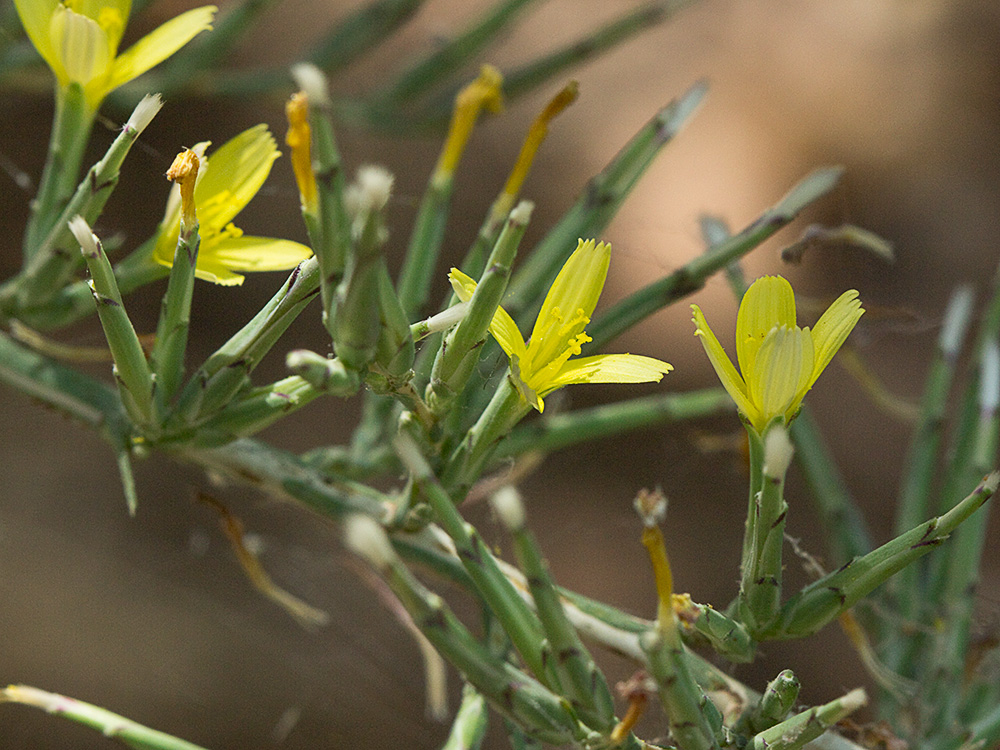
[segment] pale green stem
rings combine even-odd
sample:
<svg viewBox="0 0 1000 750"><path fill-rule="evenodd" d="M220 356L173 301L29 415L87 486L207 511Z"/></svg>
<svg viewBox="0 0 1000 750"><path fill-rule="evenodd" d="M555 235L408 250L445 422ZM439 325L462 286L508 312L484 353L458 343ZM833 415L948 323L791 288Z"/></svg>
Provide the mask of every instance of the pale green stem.
<svg viewBox="0 0 1000 750"><path fill-rule="evenodd" d="M551 648L556 672L568 698L583 721L601 733L608 734L616 724L613 698L605 677L599 669L568 619L562 605L560 597L533 534L523 524L510 529L514 540L514 550L529 587L540 620Z"/></svg>
<svg viewBox="0 0 1000 750"><path fill-rule="evenodd" d="M495 655L474 637L456 617L444 601L423 586L396 555L379 552L380 560L376 567L411 616L414 622L440 653L462 673L490 703L494 709L540 740L557 745L569 744L579 737L581 728L565 701L528 675Z"/></svg>
<svg viewBox="0 0 1000 750"><path fill-rule="evenodd" d="M411 320L417 317L427 301L443 238L454 185L453 177L435 175L427 186L419 208L397 285L398 295L407 319Z"/></svg>
<svg viewBox="0 0 1000 750"><path fill-rule="evenodd" d="M741 564L740 604L739 611L742 620L753 635L766 630L778 614L782 588L782 553L785 523L788 507L783 497L784 483L788 463L774 467L765 460L766 450L761 455L759 449L751 452L751 476L760 478L759 488L753 492L749 511L753 516L752 524L748 518L747 528L754 530L749 549L749 557L744 559ZM784 430L783 420L778 419L766 429L761 440L766 444L773 430ZM753 462L758 460L762 462L759 469L753 466ZM754 445L755 441L752 435L749 442Z"/></svg>
<svg viewBox="0 0 1000 750"><path fill-rule="evenodd" d="M414 337L399 298L392 283L384 258L380 258L377 269L378 283L380 329L375 356L375 361L389 381L384 388L387 392L400 382L409 381L413 374L411 369L414 363L415 353Z"/></svg>
<svg viewBox="0 0 1000 750"><path fill-rule="evenodd" d="M183 219L166 292L163 298L157 327L155 344L149 358L155 378L154 389L154 399L157 413L160 418L165 415L173 398L176 394L184 375L184 362L190 325L190 317L195 277L195 270L200 240L197 221L192 227L185 226Z"/></svg>
<svg viewBox="0 0 1000 750"><path fill-rule="evenodd" d="M657 311L702 288L707 278L741 257L795 219L802 209L824 196L836 186L843 172L838 166L815 170L798 183L774 206L766 211L747 228L689 262L685 266L636 292L613 306L587 327L593 339L584 351L594 351Z"/></svg>
<svg viewBox="0 0 1000 750"><path fill-rule="evenodd" d="M19 275L0 289L0 306L10 312L14 311L20 316L22 310L28 312L35 310L43 313L54 295L69 283L80 264L73 235L68 228L68 221L79 214L91 225L97 220L118 182L121 167L131 148L149 122L150 116L135 124L131 118L124 126L103 157L89 169L83 180L77 186L75 180L80 167L78 163L72 173L75 189L66 188L67 194L47 210L59 212L48 218L47 230L38 240ZM151 107L154 113L158 109L157 98L146 97L139 108ZM76 158L82 160L82 151Z"/></svg>
<svg viewBox="0 0 1000 750"><path fill-rule="evenodd" d="M485 698L470 684L466 683L463 687L461 704L453 721L449 735L441 750L479 750L485 735L488 723L488 714Z"/></svg>
<svg viewBox="0 0 1000 750"><path fill-rule="evenodd" d="M838 570L810 584L786 602L782 609L780 618L770 632L760 635L767 638L788 638L801 637L815 632L841 614L897 572L941 544L962 523L985 503L994 493L1000 480L1000 474L994 472L984 479L974 491L945 514L932 519L886 543L864 556L853 560Z"/></svg>
<svg viewBox="0 0 1000 750"><path fill-rule="evenodd" d="M751 733L759 732L774 726L784 720L797 701L800 688L800 682L790 669L785 669L780 673L769 683L759 701L753 710L745 714L746 725L740 727Z"/></svg>
<svg viewBox="0 0 1000 750"><path fill-rule="evenodd" d="M323 322L329 331L332 323L329 314L337 287L343 276L348 254L352 246L351 225L344 202L346 182L340 155L336 142L330 108L322 102L312 101L309 110L309 121L312 134L313 156L319 202L320 218L318 233L320 240L313 248L319 263L321 296L323 308Z"/></svg>
<svg viewBox="0 0 1000 750"><path fill-rule="evenodd" d="M335 353L347 366L362 372L375 358L380 328L379 303L379 276L382 220L380 211L373 210L365 218L364 229L348 254L343 279L334 292L327 314L327 328L331 334Z"/></svg>
<svg viewBox="0 0 1000 750"><path fill-rule="evenodd" d="M535 0L501 0L492 7L490 11L464 32L450 39L447 43L400 75L390 86L372 97L378 108L390 109L425 92L431 87L440 85L445 78L456 71L496 38L501 31L515 20L516 16Z"/></svg>
<svg viewBox="0 0 1000 750"><path fill-rule="evenodd" d="M644 31L668 20L678 11L693 4L694 0L658 0L654 2L647 2L634 10L614 19L586 36L576 39L566 46L519 67L505 77L505 92L511 100L534 89L542 83L615 47Z"/></svg>
<svg viewBox="0 0 1000 750"><path fill-rule="evenodd" d="M863 689L856 689L842 697L823 705L802 712L754 736L748 747L754 750L797 750L823 734L835 724L867 704L867 697Z"/></svg>
<svg viewBox="0 0 1000 750"><path fill-rule="evenodd" d="M152 375L139 339L124 307L111 266L98 239L94 236L93 248L82 251L91 276L91 286L98 313L115 365L114 370L124 406L137 425L147 427L152 424Z"/></svg>
<svg viewBox="0 0 1000 750"><path fill-rule="evenodd" d="M698 636L704 638L715 652L732 662L741 663L748 663L754 660L756 645L744 625L728 617L709 605L701 604L688 600L678 612L678 618L681 624L681 633L685 640L698 641ZM674 607L679 607L678 602L675 598Z"/></svg>
<svg viewBox="0 0 1000 750"><path fill-rule="evenodd" d="M519 209L511 214L492 251L486 269L479 280L464 317L446 335L434 361L426 398L432 413L440 417L450 410L456 397L466 385L473 369L478 364L482 346L485 342L488 330L506 289L519 243L525 232L530 211Z"/></svg>
<svg viewBox="0 0 1000 750"><path fill-rule="evenodd" d="M299 376L292 376L263 387L255 388L231 402L206 421L189 437L185 435L183 439L193 445L214 445L255 434L288 414L301 408L323 393ZM343 391L335 395L353 395L356 391L356 383L347 383Z"/></svg>
<svg viewBox="0 0 1000 750"><path fill-rule="evenodd" d="M971 287L963 286L954 292L947 308L933 361L925 384L919 419L907 456L894 532L900 534L917 524L930 510L932 493L939 470L938 459L944 428L948 397L962 346L971 317L973 300ZM894 611L907 621L926 621L931 615L924 591L926 570L923 565L913 565L904 569L889 582L885 598ZM915 658L920 638L904 629L886 626L883 630L886 641L883 653L883 661L889 669L908 677L914 677Z"/></svg>
<svg viewBox="0 0 1000 750"><path fill-rule="evenodd" d="M347 65L355 59L381 42L402 26L420 9L426 0L378 0L363 5L346 15L335 27L314 43L305 58L329 74Z"/></svg>
<svg viewBox="0 0 1000 750"><path fill-rule="evenodd" d="M576 247L578 238L594 238L608 225L640 178L664 146L671 141L698 108L707 91L707 85L702 81L662 109L644 125L607 165L589 181L575 203L532 251L511 280L509 297L504 305L517 321L531 317L557 273Z"/></svg>
<svg viewBox="0 0 1000 750"><path fill-rule="evenodd" d="M868 553L874 546L866 523L857 505L847 488L841 472L831 455L808 404L804 404L790 426L789 431L796 449L795 460L811 490L811 495L819 513L832 559L837 564Z"/></svg>
<svg viewBox="0 0 1000 750"><path fill-rule="evenodd" d="M248 386L250 373L317 293L320 283L318 260L314 256L296 267L282 286L266 305L239 331L205 361L182 391L176 409L178 426L193 425L209 417L228 403L239 391Z"/></svg>
<svg viewBox="0 0 1000 750"><path fill-rule="evenodd" d="M0 703L7 702L37 707L52 715L61 716L99 731L106 737L117 739L136 750L205 750L204 748L171 735L150 728L107 710L72 698L24 685L12 685L0 691Z"/></svg>
<svg viewBox="0 0 1000 750"><path fill-rule="evenodd" d="M57 291L42 307L19 310L17 315L23 322L40 331L59 329L94 313L91 290L87 282L82 280L73 282ZM152 260L152 252L158 235L154 235L116 265L114 269L120 293L123 297L139 288L168 276L170 270Z"/></svg>
<svg viewBox="0 0 1000 750"><path fill-rule="evenodd" d="M442 482L456 501L460 501L467 493L473 482L478 479L497 446L509 432L531 409L509 377L504 377L486 408L447 461L442 477Z"/></svg>
<svg viewBox="0 0 1000 750"><path fill-rule="evenodd" d="M553 673L548 644L544 642L542 626L498 566L495 558L478 534L477 530L463 519L452 499L435 477L413 442L400 436L396 445L400 458L410 471L416 488L434 511L437 521L455 544L459 558L479 592L502 626L528 667L542 683L555 687L559 684Z"/></svg>
<svg viewBox="0 0 1000 750"><path fill-rule="evenodd" d="M719 750L720 745L713 725L716 717L721 730L721 718L693 677L687 663L686 652L674 622L661 624L640 637L640 645L647 658L648 669L658 686L659 698L668 717L672 737L683 750ZM714 714L713 720L708 717L710 713Z"/></svg>
<svg viewBox="0 0 1000 750"><path fill-rule="evenodd" d="M658 394L564 413L549 413L548 408L541 418L516 427L498 447L496 457L516 456L532 452L552 452L586 442L607 438L614 439L621 434L635 430L735 411L735 404L725 391L719 387L681 393Z"/></svg>
<svg viewBox="0 0 1000 750"><path fill-rule="evenodd" d="M83 157L92 128L95 114L87 107L82 87L75 82L56 90L54 118L46 161L37 194L31 205L31 210L23 242L23 257L26 262L31 261L45 238L56 224L77 183Z"/></svg>

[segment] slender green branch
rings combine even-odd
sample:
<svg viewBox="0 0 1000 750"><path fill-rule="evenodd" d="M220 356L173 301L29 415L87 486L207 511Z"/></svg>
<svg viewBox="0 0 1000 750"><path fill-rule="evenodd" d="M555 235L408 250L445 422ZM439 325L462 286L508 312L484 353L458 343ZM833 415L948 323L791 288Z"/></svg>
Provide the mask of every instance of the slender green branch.
<svg viewBox="0 0 1000 750"><path fill-rule="evenodd" d="M612 307L587 328L593 339L586 349L594 351L650 315L700 289L709 276L734 262L794 220L803 209L828 193L836 186L843 172L838 166L815 170L798 183L775 205L742 231L697 257L681 268L636 292Z"/></svg>
<svg viewBox="0 0 1000 750"><path fill-rule="evenodd" d="M39 708L50 714L60 716L100 731L106 737L118 739L136 750L206 750L204 748L171 735L150 728L102 708L76 699L24 685L12 685L0 691L0 702L18 703Z"/></svg>

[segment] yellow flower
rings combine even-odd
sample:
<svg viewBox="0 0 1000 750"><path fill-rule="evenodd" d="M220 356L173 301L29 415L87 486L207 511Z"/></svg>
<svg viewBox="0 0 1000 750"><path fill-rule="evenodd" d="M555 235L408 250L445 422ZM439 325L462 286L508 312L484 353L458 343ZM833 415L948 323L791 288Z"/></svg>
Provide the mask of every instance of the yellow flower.
<svg viewBox="0 0 1000 750"><path fill-rule="evenodd" d="M605 282L610 261L610 244L579 240L578 246L558 274L543 303L528 343L524 341L514 321L503 308L498 308L490 326L490 331L509 358L512 379L526 402L541 412L544 408L543 397L563 386L581 383L625 383L658 382L673 366L653 358L628 354L599 355L570 359L581 353L581 347L591 339L585 332ZM477 282L454 267L448 277L457 296L464 302L470 300Z"/></svg>
<svg viewBox="0 0 1000 750"><path fill-rule="evenodd" d="M209 143L200 143L193 148L201 161L194 193L194 199L199 225L200 244L195 276L222 285L239 285L245 278L234 271L269 271L290 269L313 253L304 245L288 240L246 236L230 222L255 195L269 174L273 161L279 156L274 139L264 124L246 130L215 151L208 161L203 154ZM175 185L168 200L166 212L153 253L154 260L161 265L172 266L180 228L181 200L179 186Z"/></svg>
<svg viewBox="0 0 1000 750"><path fill-rule="evenodd" d="M783 416L786 423L795 416L805 395L842 345L864 312L855 290L846 291L826 310L812 330L797 327L794 294L790 284L781 276L759 278L748 289L739 307L736 330L736 345L739 373L735 368L697 305L691 305L696 331L718 376L740 411L759 434L773 418Z"/></svg>
<svg viewBox="0 0 1000 750"><path fill-rule="evenodd" d="M16 9L31 41L55 75L62 89L75 82L82 86L89 109L94 112L106 96L116 88L132 80L172 55L200 32L209 28L216 10L214 6L201 7L179 15L153 31L120 55L118 49L131 8L130 0L15 0Z"/></svg>

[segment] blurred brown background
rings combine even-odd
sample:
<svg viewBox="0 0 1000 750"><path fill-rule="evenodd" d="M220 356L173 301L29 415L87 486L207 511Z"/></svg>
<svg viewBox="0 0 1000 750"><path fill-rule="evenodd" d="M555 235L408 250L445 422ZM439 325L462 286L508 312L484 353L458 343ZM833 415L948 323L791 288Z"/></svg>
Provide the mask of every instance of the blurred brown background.
<svg viewBox="0 0 1000 750"><path fill-rule="evenodd" d="M707 0L577 72L581 100L555 123L523 194L538 203L526 248L569 206L584 183L661 106L701 77L711 81L710 97L683 133L664 151L604 236L616 248L605 302L670 271L701 251L696 217L709 211L742 228L814 166L837 163L848 167L842 186L808 213L807 220L859 224L894 242L898 260L891 266L846 248L811 254L798 267L782 267L777 251L798 236L788 229L747 259L748 272L788 275L802 296L823 300L854 286L871 312L904 308L908 315L869 315L853 337L877 374L903 397L917 397L944 304L955 283L972 281L982 299L996 266L1000 169L1000 4L978 0ZM195 489L209 486L200 474L157 457L137 466L141 507L135 520L127 516L112 455L96 438L5 388L0 402L0 682L23 682L93 702L211 748L438 747L448 728L423 718L423 680L413 643L345 564L336 529L307 513L236 488L214 490L258 537L267 569L278 582L332 615L329 627L311 634L249 588L209 510L192 502ZM735 418L708 423L665 428L552 456L523 487L532 519L559 582L642 615L654 614L654 594L629 502L639 487L661 485L672 500L666 531L679 588L722 607L735 592L745 489L737 458L696 449L695 433L736 434ZM169 103L133 152L101 226L142 240L161 216L167 185L160 177L179 148L208 138L217 144L263 120L284 137L279 103ZM843 370L833 365L810 398L878 540L887 538L907 427L876 411ZM526 127L556 84L481 125L462 166L442 269L462 255L513 160ZM868 680L834 627L804 642L764 646L759 663L735 672L757 688L784 667L796 669L807 701L821 702ZM624 0L550 0L538 4L486 59L503 67L567 41L637 3ZM347 164L381 163L397 174L390 249L398 257L438 147L431 139L396 144L347 130L339 136ZM488 1L431 0L407 30L334 83L339 91L358 93L489 6ZM711 369L692 333L687 305L678 305L637 327L615 349L660 356L677 367L660 385L635 389L685 390L713 383ZM241 65L291 61L325 25L360 3L285 0L241 51ZM197 285L192 362L208 353L251 315L282 279L265 274L233 290ZM51 115L50 97L6 94L0 102L0 153L35 178L39 173ZM0 748L110 748L112 741L27 708L1 708ZM281 159L265 189L238 222L247 231L304 239L287 159ZM296 451L345 438L356 406L330 400L271 429L264 437ZM28 196L2 174L3 275L15 269ZM728 346L736 306L721 278L697 296ZM800 484L791 482L789 531L817 553L823 550ZM1000 559L990 548L981 593L983 629L998 627ZM290 333L287 346L324 347L317 316L306 314ZM621 398L626 386L575 388L566 394L576 407ZM151 293L128 302L150 331L159 302ZM159 2L132 32L193 4ZM75 342L97 344L101 333L89 322L66 335ZM644 729L651 739L666 732L666 724L655 709ZM485 512L473 511L492 541L506 542ZM93 153L101 153L114 133L98 126ZM630 666L608 659L612 679L627 677ZM283 356L274 356L260 374L280 376Z"/></svg>

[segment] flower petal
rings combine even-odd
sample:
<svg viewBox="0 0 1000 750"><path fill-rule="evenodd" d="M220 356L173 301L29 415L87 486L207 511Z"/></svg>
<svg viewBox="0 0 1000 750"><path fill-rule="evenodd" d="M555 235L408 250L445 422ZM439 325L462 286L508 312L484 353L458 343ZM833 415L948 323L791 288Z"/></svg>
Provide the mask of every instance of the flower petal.
<svg viewBox="0 0 1000 750"><path fill-rule="evenodd" d="M50 25L53 16L60 4L57 0L14 0L17 12L30 40L41 56L59 78L61 70L64 75L61 62L57 58L56 51L51 38Z"/></svg>
<svg viewBox="0 0 1000 750"><path fill-rule="evenodd" d="M604 285L610 262L610 245L592 240L585 241L580 239L576 249L561 269L549 290L539 312L529 343L531 366L533 370L542 368L565 349L565 343L582 331L592 315ZM562 324L553 325L554 318L561 318Z"/></svg>
<svg viewBox="0 0 1000 750"><path fill-rule="evenodd" d="M168 21L141 39L115 59L109 77L104 83L100 99L111 91L127 82L132 80L172 55L199 33L210 28L217 8L213 6L203 6L186 12Z"/></svg>
<svg viewBox="0 0 1000 750"><path fill-rule="evenodd" d="M814 366L813 383L830 362L855 326L864 312L856 290L849 290L841 295L824 313L811 331L816 353Z"/></svg>
<svg viewBox="0 0 1000 750"><path fill-rule="evenodd" d="M461 302L468 302L471 300L478 283L458 268L451 267L448 278L454 292Z"/></svg>
<svg viewBox="0 0 1000 750"><path fill-rule="evenodd" d="M560 373L546 383L542 395L567 385L585 383L632 383L659 382L665 374L673 369L671 365L654 358L639 355L625 354L605 354L567 360Z"/></svg>
<svg viewBox="0 0 1000 750"><path fill-rule="evenodd" d="M290 269L313 254L309 247L289 240L250 236L239 236L219 240L208 245L203 253L199 253L198 266L202 266L202 258L208 261L221 263L233 271L273 271Z"/></svg>
<svg viewBox="0 0 1000 750"><path fill-rule="evenodd" d="M713 367L722 384L736 404L740 412L753 422L759 421L759 413L748 397L746 384L734 366L715 335L709 326L700 308L696 305L691 305L696 330L695 335L699 337Z"/></svg>
<svg viewBox="0 0 1000 750"><path fill-rule="evenodd" d="M798 403L808 388L813 366L813 346L810 331L797 328L778 327L772 329L761 344L757 353L752 376L747 383L750 399L759 407L760 417L752 424L761 433L767 422L777 416L783 415L790 418L793 405Z"/></svg>
<svg viewBox="0 0 1000 750"><path fill-rule="evenodd" d="M249 202L261 187L268 176L273 162L279 155L274 138L263 123L242 132L213 152L207 160L207 164L203 161L198 183L195 190L195 200L200 222L203 227L210 227L215 231L221 231Z"/></svg>
<svg viewBox="0 0 1000 750"><path fill-rule="evenodd" d="M513 361L516 356L519 362L525 359L526 347L519 329L513 319L502 307L498 307L490 325L490 331L508 357ZM462 302L469 302L477 286L477 282L457 268L452 268L449 274L451 285L456 294Z"/></svg>
<svg viewBox="0 0 1000 750"><path fill-rule="evenodd" d="M744 379L748 382L754 377L752 372L758 349L769 332L776 326L792 329L796 324L796 315L793 289L788 281L779 276L765 276L757 280L749 287L742 300L738 312L736 330L736 347L738 364Z"/></svg>
<svg viewBox="0 0 1000 750"><path fill-rule="evenodd" d="M50 23L50 35L63 76L60 76L59 69L53 68L62 85L72 82L80 83L86 90L94 78L102 80L110 66L115 50L110 48L107 34L96 21L61 4L52 15Z"/></svg>

